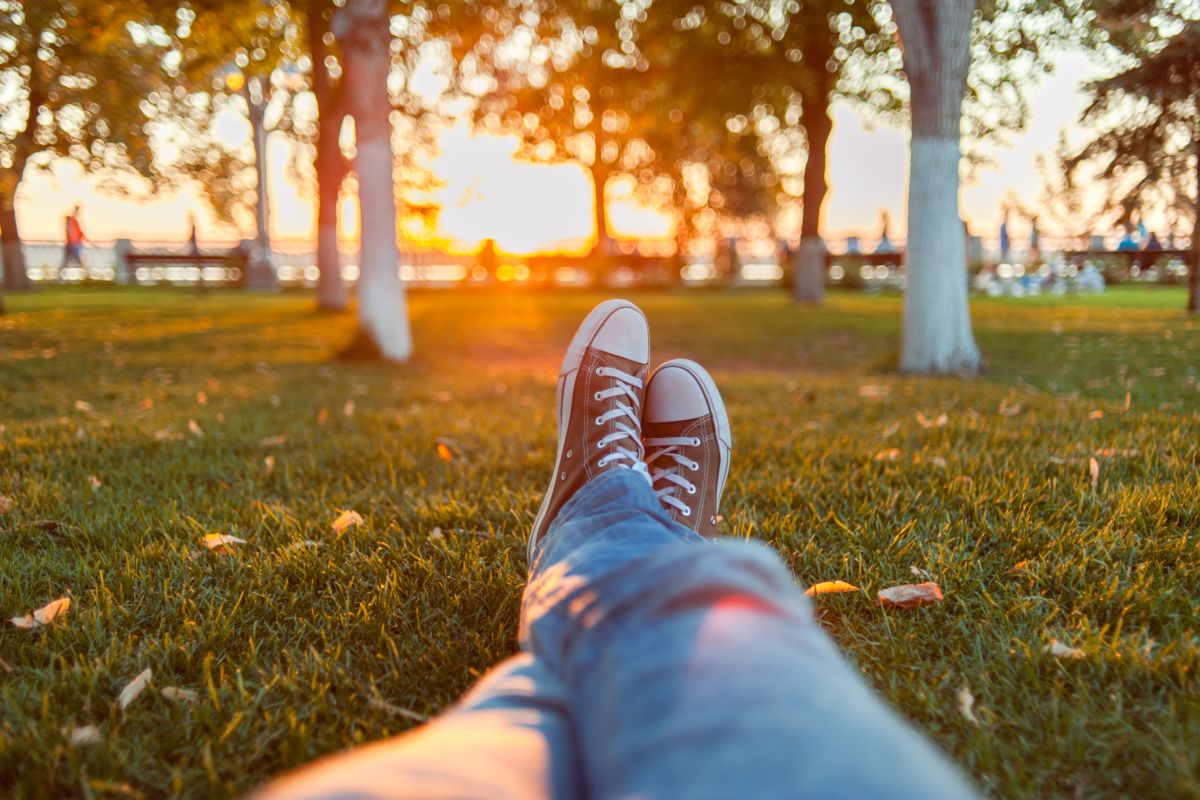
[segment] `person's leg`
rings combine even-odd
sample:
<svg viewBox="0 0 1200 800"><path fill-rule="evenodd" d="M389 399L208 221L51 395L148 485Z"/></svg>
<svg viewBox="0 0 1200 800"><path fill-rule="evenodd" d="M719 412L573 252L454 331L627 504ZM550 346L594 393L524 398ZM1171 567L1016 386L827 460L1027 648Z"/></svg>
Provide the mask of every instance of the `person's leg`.
<svg viewBox="0 0 1200 800"><path fill-rule="evenodd" d="M578 488L531 546L532 571L523 603L522 643L566 684L589 787L596 798L969 797L974 793L957 769L883 703L838 652L816 622L809 604L780 559L763 544L731 541L709 544L694 530L716 522L696 511L715 507L728 463L710 463L729 454L718 446L720 409L710 409L710 419L644 421L650 446L665 445L652 459L677 466L652 469L654 487L633 470L608 470ZM688 511L666 499L674 495ZM719 406L719 397L699 399Z"/></svg>
<svg viewBox="0 0 1200 800"><path fill-rule="evenodd" d="M491 671L454 708L414 731L319 761L266 786L254 796L263 800L455 800L567 798L586 798L574 732L568 716L563 686L530 655L517 655Z"/></svg>

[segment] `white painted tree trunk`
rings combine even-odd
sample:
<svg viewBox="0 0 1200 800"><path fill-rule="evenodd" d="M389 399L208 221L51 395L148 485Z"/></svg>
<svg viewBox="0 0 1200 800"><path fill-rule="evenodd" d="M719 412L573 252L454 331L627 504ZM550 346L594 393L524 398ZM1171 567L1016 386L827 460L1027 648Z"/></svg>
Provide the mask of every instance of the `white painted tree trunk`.
<svg viewBox="0 0 1200 800"><path fill-rule="evenodd" d="M361 328L377 345L381 354L389 360L406 361L413 352L404 286L400 278L393 171L391 107L386 83L390 66L389 47L391 39L386 0L348 0L335 18L334 31L343 44L347 109L355 120L355 171L358 179L361 243L357 292Z"/></svg>
<svg viewBox="0 0 1200 800"><path fill-rule="evenodd" d="M794 299L800 302L819 303L824 301L825 288L824 284L827 248L821 236L803 236L793 260Z"/></svg>
<svg viewBox="0 0 1200 800"><path fill-rule="evenodd" d="M904 326L900 367L903 371L921 373L978 373L982 361L971 328L968 299L965 234L958 211L961 111L970 61L970 36L974 12L974 0L892 0L911 92L912 135L910 149Z"/></svg>

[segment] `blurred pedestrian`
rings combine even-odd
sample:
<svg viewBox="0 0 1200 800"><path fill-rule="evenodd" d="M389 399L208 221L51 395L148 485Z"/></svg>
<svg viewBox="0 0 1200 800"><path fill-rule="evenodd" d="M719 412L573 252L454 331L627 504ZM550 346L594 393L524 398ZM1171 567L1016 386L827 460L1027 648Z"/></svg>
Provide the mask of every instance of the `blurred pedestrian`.
<svg viewBox="0 0 1200 800"><path fill-rule="evenodd" d="M1011 244L1009 229L1009 210L1004 207L1002 219L999 230L999 261L1006 264L1009 260Z"/></svg>
<svg viewBox="0 0 1200 800"><path fill-rule="evenodd" d="M875 250L875 254L888 254L895 253L896 249L889 237L890 216L886 209L881 209L880 213L881 223L881 232L879 242Z"/></svg>
<svg viewBox="0 0 1200 800"><path fill-rule="evenodd" d="M69 215L65 219L65 243L62 263L60 267L59 279L63 280L63 274L71 264L82 269L83 263L81 258L83 245L86 238L79 220L81 206L76 204Z"/></svg>
<svg viewBox="0 0 1200 800"><path fill-rule="evenodd" d="M190 229L188 241L188 251L190 255L196 256L200 255L200 250L198 244L198 239L196 218L194 213L189 213L189 227Z"/></svg>

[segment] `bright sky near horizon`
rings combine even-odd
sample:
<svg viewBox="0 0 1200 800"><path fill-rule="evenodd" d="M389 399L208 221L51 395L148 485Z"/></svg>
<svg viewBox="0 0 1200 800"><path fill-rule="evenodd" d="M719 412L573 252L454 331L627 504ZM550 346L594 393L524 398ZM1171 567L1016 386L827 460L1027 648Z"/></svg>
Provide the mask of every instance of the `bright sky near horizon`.
<svg viewBox="0 0 1200 800"><path fill-rule="evenodd" d="M513 160L516 144L512 139L472 134L464 125L443 130L433 170L445 184L435 195L443 207L438 221L441 234L467 244L494 237L502 250L526 252L592 236L591 189L584 169L572 164L542 165ZM181 241L187 236L189 212L198 216L200 239L238 239L239 232L215 222L196 186L148 199L124 198L105 193L73 162L59 162L49 171L29 170L16 202L23 236L31 240L57 240L62 236L63 217L76 203L83 204L82 223L88 235L99 242L124 237L145 241ZM1081 54L1067 53L1058 59L1056 72L1029 89L1030 118L1025 130L985 150L996 163L978 170L963 187L960 206L973 233L995 236L1006 198L1015 197L1028 207L1038 207L1043 187L1036 164L1039 155L1052 158L1061 131L1070 131L1085 103L1079 83L1100 73L1098 67ZM835 239L849 235L876 236L882 208L891 212L893 236L903 236L907 134L900 129L871 122L851 106L839 104L834 107L834 128L828 156L830 190L825 213L826 235ZM272 137L269 148L273 237L303 241L313 237L312 202L288 177L289 145L280 137ZM652 238L669 233L669 219L610 186L610 222L617 235ZM1026 228L1025 220L1014 220L1010 227L1018 237ZM1042 221L1043 233L1053 233L1052 225ZM249 127L243 123L242 135L249 137Z"/></svg>

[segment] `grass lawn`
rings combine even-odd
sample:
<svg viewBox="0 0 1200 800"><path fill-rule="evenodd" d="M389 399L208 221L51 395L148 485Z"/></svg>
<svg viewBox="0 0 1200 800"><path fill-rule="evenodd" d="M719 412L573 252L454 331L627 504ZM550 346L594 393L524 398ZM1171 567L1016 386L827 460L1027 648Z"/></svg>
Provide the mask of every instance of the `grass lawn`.
<svg viewBox="0 0 1200 800"><path fill-rule="evenodd" d="M0 319L0 495L11 499L0 530L0 796L228 796L315 756L401 732L415 723L396 708L434 715L514 647L526 536L552 463L554 381L563 346L599 294L518 292L416 293L410 299L419 357L405 367L333 361L354 331L351 316L315 314L309 295L193 294L175 290L50 289L6 298L11 313ZM976 301L973 319L991 371L981 379L919 379L896 375L901 300L836 293L823 309L795 308L776 291L633 294L651 319L655 360L684 354L710 365L730 407L736 446L724 514L727 535L762 538L775 545L803 583L842 578L864 591L818 597L821 620L873 684L997 797L1200 797L1200 325L1182 315L1183 291L1136 287L1087 298ZM876 590L915 579L913 569L927 571L946 593L943 604L909 611L883 611L874 604ZM70 612L43 629L23 631L6 622L69 593ZM154 682L122 713L114 704L122 687L149 666ZM201 538L215 531L247 539L230 557L204 551ZM360 512L366 523L337 534L330 525L343 508ZM1052 638L1083 651L1082 659L1057 658L1043 651ZM974 724L961 713L956 696L965 685L976 699ZM71 745L70 731L95 724L98 742ZM170 702L162 687L191 689L196 702ZM454 439L451 461L440 459L435 438Z"/></svg>

